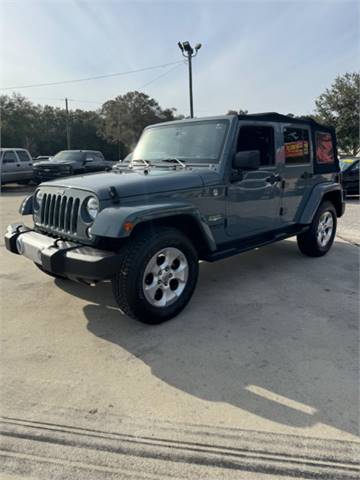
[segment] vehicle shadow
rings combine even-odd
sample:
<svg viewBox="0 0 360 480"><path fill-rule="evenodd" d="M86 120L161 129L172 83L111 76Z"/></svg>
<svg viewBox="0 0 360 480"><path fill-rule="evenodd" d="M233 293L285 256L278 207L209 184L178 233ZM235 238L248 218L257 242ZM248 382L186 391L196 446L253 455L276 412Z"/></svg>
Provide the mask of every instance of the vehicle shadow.
<svg viewBox="0 0 360 480"><path fill-rule="evenodd" d="M225 402L260 417L292 427L309 427L317 423L325 424L354 434L358 434L358 326L356 261L357 255L356 247L338 241L326 258L312 259L300 255L293 240L279 243L214 264L201 263L198 288L191 303L181 315L169 322L155 327L147 326L135 321L120 313L113 299L109 281L91 288L70 282L56 281L60 288L91 302L83 308L88 322L87 328L93 334L117 345L141 360L151 368L152 374L168 384L193 396L213 402Z"/></svg>

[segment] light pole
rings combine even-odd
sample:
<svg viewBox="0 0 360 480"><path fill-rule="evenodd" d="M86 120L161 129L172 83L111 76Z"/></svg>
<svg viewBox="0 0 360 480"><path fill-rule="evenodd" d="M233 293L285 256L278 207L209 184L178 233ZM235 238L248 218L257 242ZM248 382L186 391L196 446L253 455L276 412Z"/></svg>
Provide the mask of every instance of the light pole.
<svg viewBox="0 0 360 480"><path fill-rule="evenodd" d="M200 43L196 44L194 50L188 41L183 42L178 42L178 46L181 51L183 56L187 58L189 70L189 84L190 106L190 117L192 118L194 117L193 106L193 98L192 75L192 58L196 56L198 52L202 45Z"/></svg>
<svg viewBox="0 0 360 480"><path fill-rule="evenodd" d="M65 102L66 120L66 130L67 146L67 150L70 150L70 130L69 115L68 102L68 98L65 98Z"/></svg>

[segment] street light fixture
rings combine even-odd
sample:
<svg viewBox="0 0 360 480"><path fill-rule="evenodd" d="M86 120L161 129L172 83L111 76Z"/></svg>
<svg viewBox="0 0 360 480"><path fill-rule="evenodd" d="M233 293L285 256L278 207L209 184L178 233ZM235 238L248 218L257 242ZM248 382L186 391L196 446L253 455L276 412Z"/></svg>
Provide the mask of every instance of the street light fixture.
<svg viewBox="0 0 360 480"><path fill-rule="evenodd" d="M184 41L186 42L178 42L178 46L181 51L183 56L187 58L189 70L189 83L190 105L190 116L192 119L194 115L193 112L193 99L192 76L192 58L196 56L198 52L202 45L199 43L195 45L195 51L188 41Z"/></svg>

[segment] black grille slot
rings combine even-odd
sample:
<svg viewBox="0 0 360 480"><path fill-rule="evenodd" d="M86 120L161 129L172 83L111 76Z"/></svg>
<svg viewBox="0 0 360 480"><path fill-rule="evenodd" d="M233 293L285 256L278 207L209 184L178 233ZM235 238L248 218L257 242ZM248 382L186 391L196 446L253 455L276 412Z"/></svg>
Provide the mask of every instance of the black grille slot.
<svg viewBox="0 0 360 480"><path fill-rule="evenodd" d="M57 229L59 229L59 225L60 209L61 197L62 196L58 195L55 202L54 222L54 227Z"/></svg>
<svg viewBox="0 0 360 480"><path fill-rule="evenodd" d="M45 218L45 208L47 195L45 194L44 194L41 205L40 218L41 225L42 224L44 224Z"/></svg>
<svg viewBox="0 0 360 480"><path fill-rule="evenodd" d="M73 204L73 208L71 220L71 224L70 229L72 233L75 233L77 229L77 224L79 209L79 199L75 199L74 203Z"/></svg>
<svg viewBox="0 0 360 480"><path fill-rule="evenodd" d="M80 207L80 199L70 196L46 193L43 197L40 212L40 219L41 225L54 231L54 233L77 234L78 218Z"/></svg>
<svg viewBox="0 0 360 480"><path fill-rule="evenodd" d="M50 221L49 226L54 227L55 227L55 210L56 196L52 194L51 199L50 206L49 223Z"/></svg>
<svg viewBox="0 0 360 480"><path fill-rule="evenodd" d="M66 210L67 198L68 197L64 196L61 201L60 211L59 228L60 230L64 230L65 224L65 214Z"/></svg>
<svg viewBox="0 0 360 480"><path fill-rule="evenodd" d="M70 231L71 219L71 215L73 203L73 198L71 197L69 197L65 214L65 231Z"/></svg>
<svg viewBox="0 0 360 480"><path fill-rule="evenodd" d="M48 194L46 197L45 210L44 224L47 225L49 225L50 211L51 197L52 196Z"/></svg>

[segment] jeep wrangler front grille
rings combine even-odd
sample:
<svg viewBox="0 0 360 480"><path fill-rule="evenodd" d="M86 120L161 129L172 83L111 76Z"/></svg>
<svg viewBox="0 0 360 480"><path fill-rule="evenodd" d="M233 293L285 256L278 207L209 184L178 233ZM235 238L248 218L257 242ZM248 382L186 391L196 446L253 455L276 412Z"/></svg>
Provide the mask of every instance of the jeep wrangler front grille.
<svg viewBox="0 0 360 480"><path fill-rule="evenodd" d="M78 219L80 204L80 199L72 196L45 193L41 202L40 217L40 225L51 229L57 232L68 234L75 234L77 231Z"/></svg>

